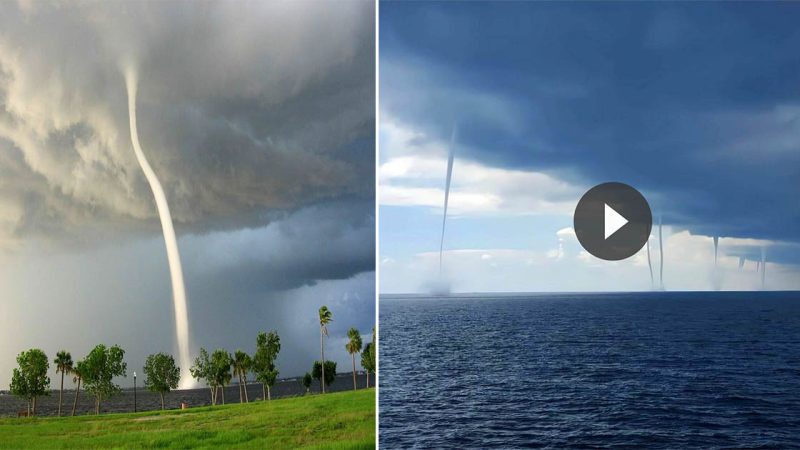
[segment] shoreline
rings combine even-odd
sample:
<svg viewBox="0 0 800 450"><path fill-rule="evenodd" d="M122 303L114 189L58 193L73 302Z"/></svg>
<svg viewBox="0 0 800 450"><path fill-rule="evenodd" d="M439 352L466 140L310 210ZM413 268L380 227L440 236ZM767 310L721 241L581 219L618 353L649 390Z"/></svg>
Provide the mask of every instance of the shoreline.
<svg viewBox="0 0 800 450"><path fill-rule="evenodd" d="M165 410L179 409L184 401L190 409L211 405L209 388L205 386L191 389L174 390L165 395ZM131 386L101 403L101 415L108 413L134 413L134 390ZM298 378L287 378L276 382L271 391L272 399L295 397L306 395L304 387L300 383ZM0 417L17 417L19 412L27 410L26 401L3 390L0 394ZM136 410L140 412L161 410L160 395L141 386L136 388ZM50 417L57 416L59 390L51 391L50 396L37 397L37 417ZM75 416L94 415L94 396L81 389ZM335 381L330 387L329 392L352 391L352 371L337 374ZM75 394L74 385L68 389L65 385L63 396L62 416L70 416ZM225 387L224 392L226 404L239 404L239 384L232 384ZM247 392L250 403L261 401L262 393L261 383L248 381ZM366 375L357 373L357 383L359 390L366 388ZM308 395L315 395L319 393L319 385L315 380ZM370 381L372 389L374 378L371 374Z"/></svg>

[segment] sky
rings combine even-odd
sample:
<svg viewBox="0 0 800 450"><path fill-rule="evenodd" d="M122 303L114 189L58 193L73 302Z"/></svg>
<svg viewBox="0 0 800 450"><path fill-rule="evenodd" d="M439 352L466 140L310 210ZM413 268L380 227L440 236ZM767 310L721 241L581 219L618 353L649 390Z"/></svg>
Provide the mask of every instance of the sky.
<svg viewBox="0 0 800 450"><path fill-rule="evenodd" d="M612 180L632 185L646 196L656 220L663 220L664 287L668 290L746 290L763 288L756 266L766 251L765 289L800 289L800 52L800 3L523 2L383 2L380 9L380 146L379 161L380 293L425 293L446 288L454 292L558 291L620 291L653 289L645 248L625 261L605 262L582 250L572 230L572 214L580 196L592 186ZM455 152L441 279L439 273L439 250L448 150ZM656 226L650 242L656 287L659 283L660 255ZM718 263L714 265L713 235L720 237Z"/></svg>
<svg viewBox="0 0 800 450"><path fill-rule="evenodd" d="M136 160L130 140L124 67L134 66L138 74L137 118L140 142L166 193L178 237L188 298L190 348L194 357L200 348L254 351L257 332L277 329L283 345L277 363L282 376L303 375L319 357L318 308L325 303L334 313L325 352L344 372L351 364L344 347L348 328L356 327L368 342L375 322L375 81L375 11L372 2L313 3L299 2L87 2L76 5L22 1L4 4L0 16L0 360L0 389L7 389L18 352L41 347L51 359L63 348L80 360L95 344L120 345L126 350L129 377L118 381L129 387L148 354L164 351L177 356L171 287L164 242L152 192Z"/></svg>

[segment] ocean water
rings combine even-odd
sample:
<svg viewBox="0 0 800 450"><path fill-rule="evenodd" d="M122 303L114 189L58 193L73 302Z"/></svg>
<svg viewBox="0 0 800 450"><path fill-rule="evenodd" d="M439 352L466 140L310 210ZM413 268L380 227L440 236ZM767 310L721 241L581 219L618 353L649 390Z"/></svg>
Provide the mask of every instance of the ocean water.
<svg viewBox="0 0 800 450"><path fill-rule="evenodd" d="M521 296L380 297L380 443L382 448L584 448L588 447L669 448L775 448L800 447L800 292L780 293L694 293L536 294Z"/></svg>

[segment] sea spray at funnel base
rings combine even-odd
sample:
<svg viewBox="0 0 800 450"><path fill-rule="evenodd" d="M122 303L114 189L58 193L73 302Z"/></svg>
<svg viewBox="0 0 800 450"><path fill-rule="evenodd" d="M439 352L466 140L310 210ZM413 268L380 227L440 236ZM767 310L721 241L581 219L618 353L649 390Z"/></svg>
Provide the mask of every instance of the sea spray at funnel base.
<svg viewBox="0 0 800 450"><path fill-rule="evenodd" d="M143 171L153 193L161 223L166 247L172 287L177 340L179 355L179 365L181 372L180 388L190 388L193 384L189 372L191 361L189 351L189 336L187 302L179 251L169 208L164 191L155 173L149 164L141 148L138 137L136 118L136 107L137 81L135 72L129 69L125 71L125 76L128 98L129 119L131 140L137 160Z"/></svg>

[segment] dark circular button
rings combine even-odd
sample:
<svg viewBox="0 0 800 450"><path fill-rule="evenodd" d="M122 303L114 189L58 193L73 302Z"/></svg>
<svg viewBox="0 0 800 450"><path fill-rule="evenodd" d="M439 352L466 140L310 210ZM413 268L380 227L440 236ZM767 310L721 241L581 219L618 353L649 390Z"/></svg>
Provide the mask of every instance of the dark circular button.
<svg viewBox="0 0 800 450"><path fill-rule="evenodd" d="M614 261L625 259L637 253L647 243L652 227L652 214L646 199L634 187L618 182L609 182L595 186L585 193L579 201L574 214L574 230L579 241L585 250L594 256L605 260Z"/></svg>

